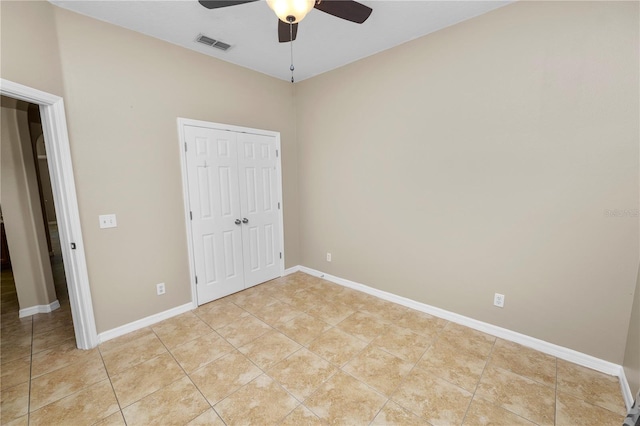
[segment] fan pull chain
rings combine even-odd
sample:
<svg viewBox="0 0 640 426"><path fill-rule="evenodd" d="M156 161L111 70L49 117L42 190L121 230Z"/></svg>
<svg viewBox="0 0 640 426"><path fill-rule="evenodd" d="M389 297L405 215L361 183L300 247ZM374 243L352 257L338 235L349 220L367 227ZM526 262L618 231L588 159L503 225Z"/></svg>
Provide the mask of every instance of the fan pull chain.
<svg viewBox="0 0 640 426"><path fill-rule="evenodd" d="M290 26L290 39L291 63L290 67L291 73L291 82L294 83L294 70L295 68L293 62L293 22L291 21L289 22Z"/></svg>

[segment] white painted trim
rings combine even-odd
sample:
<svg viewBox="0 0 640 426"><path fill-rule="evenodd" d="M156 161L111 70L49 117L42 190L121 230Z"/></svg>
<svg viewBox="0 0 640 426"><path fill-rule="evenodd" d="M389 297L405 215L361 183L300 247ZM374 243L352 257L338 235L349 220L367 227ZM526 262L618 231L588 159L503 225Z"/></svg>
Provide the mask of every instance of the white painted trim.
<svg viewBox="0 0 640 426"><path fill-rule="evenodd" d="M276 148L279 152L276 164L278 196L281 207L279 214L281 247L282 251L282 259L280 259L280 276L284 275L285 256L284 245L284 223L283 214L284 208L282 190L282 167L281 163L282 155L280 133L278 132L231 125L183 118L177 118L178 137L181 166L181 172L183 191L184 214L187 238L192 301L193 308L197 308L197 287L195 281L195 259L193 251L192 224L190 218L189 193L187 170L187 160L185 150L185 146L186 140L184 134L184 126L194 126L226 131L231 131L239 133L245 133L275 137Z"/></svg>
<svg viewBox="0 0 640 426"><path fill-rule="evenodd" d="M77 346L81 349L89 349L95 347L98 343L83 241L79 215L64 105L61 97L0 78L0 94L5 96L39 105L46 149L49 159L49 169L57 220L59 227L59 234L73 320ZM71 243L75 243L77 249L71 250Z"/></svg>
<svg viewBox="0 0 640 426"><path fill-rule="evenodd" d="M623 366L621 365L619 375L621 389L627 410L628 412L632 406L634 402L634 397L627 379L625 371Z"/></svg>
<svg viewBox="0 0 640 426"><path fill-rule="evenodd" d="M300 265L289 268L288 268L284 271L283 276L289 275L299 271L301 270L301 266L298 266Z"/></svg>
<svg viewBox="0 0 640 426"><path fill-rule="evenodd" d="M38 305L22 309L19 310L19 318L22 318L34 315L40 313L49 313L61 307L58 300L56 300L50 304L44 305Z"/></svg>
<svg viewBox="0 0 640 426"><path fill-rule="evenodd" d="M159 322L173 317L189 311L193 309L192 303L188 303L170 309L129 323L101 333L98 336L99 343L103 343L107 341L140 329L150 326Z"/></svg>
<svg viewBox="0 0 640 426"><path fill-rule="evenodd" d="M451 321L500 338L520 344L561 359L611 375L620 377L621 366L577 351L554 344L510 330L477 320L455 313L377 289L355 282L299 265L299 270L308 274L317 276L340 285L360 291L437 317Z"/></svg>

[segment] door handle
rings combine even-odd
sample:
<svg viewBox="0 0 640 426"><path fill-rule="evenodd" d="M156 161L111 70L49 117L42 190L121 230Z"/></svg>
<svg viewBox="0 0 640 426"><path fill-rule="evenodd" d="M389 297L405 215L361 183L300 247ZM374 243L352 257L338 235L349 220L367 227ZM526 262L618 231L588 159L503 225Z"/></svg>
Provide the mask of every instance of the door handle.
<svg viewBox="0 0 640 426"><path fill-rule="evenodd" d="M240 225L241 224L241 220L240 219L236 219L235 222L236 225Z"/></svg>
<svg viewBox="0 0 640 426"><path fill-rule="evenodd" d="M243 218L242 221L242 223L246 224L247 223L250 221L246 218Z"/></svg>

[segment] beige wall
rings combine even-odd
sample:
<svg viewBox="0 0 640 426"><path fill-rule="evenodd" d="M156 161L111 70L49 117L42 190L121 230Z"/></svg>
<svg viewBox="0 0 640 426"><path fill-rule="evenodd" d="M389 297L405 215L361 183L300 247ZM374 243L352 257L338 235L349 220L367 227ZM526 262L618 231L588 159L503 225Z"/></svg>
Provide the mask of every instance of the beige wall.
<svg viewBox="0 0 640 426"><path fill-rule="evenodd" d="M605 209L638 209L638 80L638 3L570 2L519 2L295 85L300 177L302 263L307 266L615 362L622 363L638 264L638 217L605 217ZM494 291L507 295L504 309L492 307ZM325 262L325 252L332 252L333 262Z"/></svg>
<svg viewBox="0 0 640 426"><path fill-rule="evenodd" d="M54 7L45 2L0 2L2 19L2 77L63 96L65 101L80 214L97 329L102 332L191 301L176 118L183 117L264 129L281 132L284 188L285 246L287 268L300 263L297 204L297 151L295 140L291 84L278 80L136 33ZM118 228L99 230L98 214L117 214ZM155 284L166 282L166 296L155 296ZM26 32L38 28L37 42ZM53 76L38 71L51 68Z"/></svg>
<svg viewBox="0 0 640 426"><path fill-rule="evenodd" d="M56 300L56 296L41 210L37 181L29 133L26 103L2 97L0 121L1 135L0 143L1 147L0 200L2 207L5 228L20 309L24 309L40 305L47 305Z"/></svg>
<svg viewBox="0 0 640 426"><path fill-rule="evenodd" d="M281 132L284 188L285 246L287 266L298 265L297 181L296 150L290 84L171 44L57 8L55 12L63 73L66 105L79 206L98 333L191 301L177 124L176 119L182 117L277 131ZM98 215L116 213L118 228L99 230ZM156 283L166 283L166 296L156 296Z"/></svg>
<svg viewBox="0 0 640 426"><path fill-rule="evenodd" d="M63 95L62 78L55 22L53 15L54 6L45 1L0 1L0 77L60 96Z"/></svg>
<svg viewBox="0 0 640 426"><path fill-rule="evenodd" d="M630 386L632 392L634 396L640 394L640 270L636 284L633 300L633 304L630 321L623 364L625 370L625 374Z"/></svg>

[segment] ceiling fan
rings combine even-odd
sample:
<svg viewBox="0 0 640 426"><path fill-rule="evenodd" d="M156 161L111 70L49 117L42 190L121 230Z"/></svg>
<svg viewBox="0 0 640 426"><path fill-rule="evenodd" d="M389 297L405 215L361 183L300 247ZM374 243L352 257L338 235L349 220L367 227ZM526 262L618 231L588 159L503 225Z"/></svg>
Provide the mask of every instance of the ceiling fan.
<svg viewBox="0 0 640 426"><path fill-rule="evenodd" d="M312 8L317 9L334 16L356 23L361 24L367 20L371 13L372 9L364 5L353 0L267 0L267 4L275 12L278 17L278 34L279 42L289 42L296 39L298 24ZM200 4L209 9L213 9L243 4L253 2L259 0L199 0Z"/></svg>

